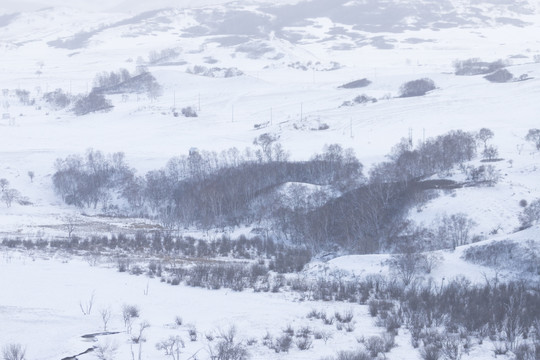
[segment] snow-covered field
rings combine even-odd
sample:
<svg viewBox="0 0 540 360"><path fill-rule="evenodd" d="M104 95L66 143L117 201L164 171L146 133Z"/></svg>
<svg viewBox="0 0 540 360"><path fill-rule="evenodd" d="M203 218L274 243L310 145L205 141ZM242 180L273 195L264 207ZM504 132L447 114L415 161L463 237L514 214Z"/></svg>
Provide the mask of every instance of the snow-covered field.
<svg viewBox="0 0 540 360"><path fill-rule="evenodd" d="M81 353L95 345L113 344L116 349L114 359L131 359L130 336L126 332L122 311L123 305L136 305L141 315L133 322L133 334L137 334L141 323L148 322L151 326L144 331L145 341L142 348L142 359L165 359L165 354L155 348L156 344L173 336L180 336L185 343L180 359L186 359L195 354L200 359L206 359L221 333L226 333L233 325L237 332L236 341L246 343L250 340L256 341L247 347L253 359L309 359L335 355L339 351L362 348L357 339L383 334L384 329L376 326L375 319L369 315L367 305L338 302L301 301L294 293L255 293L251 290L236 292L227 289L211 290L171 285L161 282L156 278L118 273L113 264L104 258L95 266L67 254L50 256L39 253L27 253L4 251L0 260L0 287L2 291L0 310L2 344L18 343L27 345L27 359L59 359ZM297 331L307 327L312 331L330 335L329 339L314 340L311 349L302 351L293 346L289 353L277 353L263 345L263 338L268 334L277 339L288 326ZM329 263L330 271L337 269L355 271L365 269L362 275L387 273L387 269L380 266L381 257L373 256L339 258ZM441 283L443 275L450 279L455 276L466 276L483 282L482 275L490 279L493 274L490 270L450 259L434 278L436 285ZM353 331L337 330L336 324L326 325L320 320L306 318L311 310L322 311L328 314L353 312ZM385 355L390 359L418 359L420 354L411 346L409 331L402 329L396 339L397 346ZM83 335L100 333L104 330L101 314L104 309L112 313L106 329L117 334L97 336L95 340L84 339ZM491 343L474 347L467 359L490 358ZM197 341L190 341L189 329L197 330ZM92 306L91 314L84 314L90 302ZM79 357L88 359L95 358L94 353ZM182 326L175 323L175 317L182 318ZM138 345L133 345L136 357L139 350ZM213 334L214 340L207 339Z"/></svg>
<svg viewBox="0 0 540 360"><path fill-rule="evenodd" d="M440 16L406 12L431 6L437 1L404 2L403 8L396 8L396 20L375 30L366 19L357 24L347 16L347 9L374 3L340 1L334 12L323 13L331 1L312 1L313 9L299 1L258 2L198 1L92 1L20 1L2 0L0 6L0 175L28 201L25 205L0 206L0 238L66 237L65 219L76 216L79 235L108 234L157 225L149 219L113 219L95 216L100 210L82 210L65 205L51 187L55 160L94 149L105 153L124 152L128 163L140 174L163 167L172 156L187 155L191 148L215 151L253 146L253 139L264 133L274 133L293 160L306 160L329 144L337 143L354 149L367 174L371 166L381 161L402 138L411 138L414 144L457 128L470 132L489 127L496 135L488 142L498 147L500 161L491 163L502 177L494 187L466 187L449 191L409 212L409 219L428 228L443 216L463 212L477 224L471 231L486 243L508 239L519 243L538 240L538 227L513 235L519 226L520 200L530 202L540 197L540 152L524 139L529 129L540 127L540 14L537 2L479 2L475 5L455 0L441 2ZM103 331L99 309L111 308L112 314L109 330L121 333L109 336L118 346L117 359L132 358L121 314L122 304L137 304L141 310L140 319L149 321L142 359L166 358L154 345L172 335L181 335L186 343L181 360L195 354L200 359L207 359L210 343L204 335L236 326L239 340L257 339L257 343L249 347L253 359L309 359L335 355L336 351L358 348L358 337L380 334L365 305L300 301L290 293L266 294L174 287L146 277L118 273L110 262L91 267L80 258L5 250L0 261L0 346L10 343L26 344L28 359L59 359L80 353L93 345L80 336ZM163 87L163 95L153 100L143 94L109 96L115 107L109 112L76 117L71 111L51 109L41 95L59 88L74 95L90 92L96 74L126 68L132 72L144 64ZM324 324L305 318L311 309L354 312L356 329L351 333L330 328L334 337L326 342L316 339L311 350L277 354L260 344L267 331L277 337L287 325L325 330ZM430 275L435 283L463 275L477 283L496 276L509 279L521 276L505 269L504 273L462 260L463 247L453 252L440 252L441 264ZM348 255L325 262L315 261L304 270L307 277L338 270L359 276L370 274L389 274L386 254L363 256ZM454 76L452 62L472 58L508 61L507 68L516 78L525 73L530 80L497 84L488 82L481 76ZM403 82L427 77L433 79L438 88L421 97L398 98ZM419 359L405 330L395 339L399 345L386 355L390 359ZM238 68L244 75L229 78L200 76L186 72L195 66ZM178 56L163 64L149 64L150 53L173 48ZM338 86L364 77L373 82L363 89L342 89ZM341 107L362 93L379 100L375 103ZM485 343L463 358L491 358L491 350ZM14 91L28 90L37 103L29 106L20 102ZM95 293L94 312L84 317L78 303L87 301ZM175 117L173 112L189 106L197 110L197 118ZM199 339L190 343L187 323L197 327ZM447 178L463 181L464 175L456 168ZM174 316L181 316L185 325L174 326ZM481 165L479 158L466 165ZM244 230L231 229L236 236ZM316 130L326 123L328 130Z"/></svg>

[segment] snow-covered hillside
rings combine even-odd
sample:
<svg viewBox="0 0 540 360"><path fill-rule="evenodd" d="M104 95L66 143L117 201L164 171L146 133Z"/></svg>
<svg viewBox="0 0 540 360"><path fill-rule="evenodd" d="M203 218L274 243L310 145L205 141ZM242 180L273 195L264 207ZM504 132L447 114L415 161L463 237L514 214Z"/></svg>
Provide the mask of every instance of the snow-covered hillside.
<svg viewBox="0 0 540 360"><path fill-rule="evenodd" d="M467 244L451 250L429 245L422 247L434 267L414 280L436 288L462 276L476 284L523 279L538 281L539 225L523 223L522 213L540 196L540 150L525 138L530 129L540 128L540 7L536 1L456 0L361 1L333 0L228 1L224 0L126 1L3 0L0 4L0 178L2 190L15 189L19 195L11 205L2 194L0 205L0 242L46 239L76 244L69 251L88 252L76 238L107 238L165 229L173 233L155 208L148 212L125 211L126 203L111 196L107 208L69 205L52 185L58 159L84 154L91 149L108 154L123 152L131 175L143 178L148 172L163 169L171 158L213 151L263 146L255 141L265 134L279 145L292 161L307 161L333 144L352 149L363 166L363 175L352 183L363 184L377 164L395 158L406 143L409 150L418 149L435 137L457 129L476 135L481 128L491 129L493 136L477 144L478 156L426 177L425 181L443 181L451 186L434 187L405 212L403 221L376 252L400 249L392 240L416 236L439 240L445 219L455 216L468 220ZM181 293L156 280L112 273L126 249L107 247L98 267L90 267L78 258L35 249L40 243L25 250L0 248L0 323L11 324L0 329L0 346L9 343L27 343L28 322L36 322L35 330L47 335L29 345L28 359L59 359L85 350L81 335L101 331L99 313L82 317L79 303L96 293L96 307L114 309L110 330L120 331L118 358L130 358L134 348L122 326L121 305L133 302L141 305L143 317L151 322L144 358L166 358L154 345L174 333L188 339L189 325L173 325L175 315L198 327L200 339L187 344L181 359L213 349L209 334L235 324L243 343L257 339L250 349L253 358L277 359L334 356L338 350L352 350L367 337L380 333L382 328L369 317L366 299L350 304L318 301L314 284L340 280L373 282L380 277L398 279L391 254L350 255L360 250L328 245L300 273L286 277L272 273L265 280L280 284L275 293L249 294L220 289L213 292L181 286ZM261 210L250 219L221 226L176 224L175 236L193 236L192 248L201 244L194 239L217 240L223 235L275 237L278 243L294 241L267 218L255 218L277 204L306 216L314 202L320 209L358 189L352 185L319 183L293 178L257 191L257 196L245 208ZM307 351L277 352L261 344L267 331L276 337L289 323L298 330L307 326L322 332L327 328L304 317L313 308L354 313L356 329L331 330ZM73 111L75 100L87 97L111 71L135 76L151 73L162 91L104 91L111 108L78 116ZM468 59L501 65L514 76L511 81L496 83L478 75L455 75L457 63ZM387 354L389 359L421 359L420 353L411 345L409 329L396 336L397 347ZM426 78L432 79L436 87L423 96L400 96L403 83ZM179 274L174 257L144 251L144 261L160 261L168 272L161 278L170 282ZM491 345L480 341L463 359L491 358ZM475 181L471 173L481 168L492 173L496 181ZM46 100L56 91L72 101L67 108ZM226 254L217 259L202 259L202 264L232 260ZM490 145L497 151L491 159L481 154ZM299 205L291 200L299 192L307 200ZM361 88L342 86L360 80ZM258 260L270 267L271 258Z"/></svg>
<svg viewBox="0 0 540 360"><path fill-rule="evenodd" d="M469 213L480 223L479 232L486 234L499 226L508 232L516 227L517 202L522 197L530 201L538 194L533 146L523 140L527 130L536 126L539 63L534 62L540 54L536 34L540 23L534 4L494 5L486 2L473 7L447 2L429 16L416 4L388 3L388 8L376 10L405 18L387 28L362 29L362 19L346 15L374 5L355 3L332 4L333 11L326 11L328 3L271 6L236 3L206 7L162 10L133 15L114 12L84 12L75 6L4 15L1 28L2 88L12 90L3 99L4 111L11 119L2 121L3 176L33 203L32 207L1 209L13 220L25 213L46 213L58 202L49 185L55 159L92 148L106 152L124 151L129 163L141 173L161 167L172 156L187 153L190 148L210 150L249 146L255 137L264 132L275 133L294 159L307 159L326 144L337 143L354 149L366 169L380 161L401 138L412 136L413 143L455 129L474 131L486 126L495 132L494 142L505 162L494 164L506 175L495 189L465 189L454 198L443 197L430 206L436 209L413 216L416 221L427 222L450 208ZM88 92L92 87L95 74L125 68L132 70L140 64L147 65L164 89L162 97L151 100L142 95L111 96L115 107L113 112L76 117L67 110L54 111L41 99L41 95L59 88L74 94ZM480 77L453 76L452 61L474 57L489 60L503 59L511 64L508 68L516 77L526 73L533 80L495 85ZM400 84L420 77L430 77L438 88L424 97L398 99ZM238 68L244 75L231 78L212 78L186 73L192 66ZM174 118L172 108L191 106L199 112L199 118ZM340 107L362 93L381 100L374 104ZM22 106L12 91L16 89L26 89L37 102L32 106ZM373 83L365 89L338 89L339 85L365 77ZM163 63L151 63L152 55L165 49L175 50L175 57ZM458 205L459 198L483 197L491 191L498 195L485 202L473 201ZM445 25L426 25L436 17L457 22ZM8 221L17 231L29 222ZM523 23L501 23L503 17L519 19ZM26 175L29 170L37 175L32 184ZM316 131L323 124L328 130Z"/></svg>

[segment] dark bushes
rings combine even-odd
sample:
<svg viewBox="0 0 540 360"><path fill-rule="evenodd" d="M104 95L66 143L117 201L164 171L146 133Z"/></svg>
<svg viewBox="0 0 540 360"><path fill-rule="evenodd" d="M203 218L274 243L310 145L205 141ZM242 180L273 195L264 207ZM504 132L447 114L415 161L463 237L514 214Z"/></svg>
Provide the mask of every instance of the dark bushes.
<svg viewBox="0 0 540 360"><path fill-rule="evenodd" d="M73 109L74 115L80 116L88 114L93 112L104 111L110 111L113 107L112 102L104 97L102 94L95 91L91 91L88 95L79 97L75 102Z"/></svg>
<svg viewBox="0 0 540 360"><path fill-rule="evenodd" d="M371 84L371 81L366 78L364 78L362 79L353 81L340 86L338 87L341 88L348 89L352 89L366 87Z"/></svg>
<svg viewBox="0 0 540 360"><path fill-rule="evenodd" d="M500 69L489 75L484 76L485 79L491 82L498 83L503 83L511 81L514 77L512 73L505 69Z"/></svg>
<svg viewBox="0 0 540 360"><path fill-rule="evenodd" d="M436 88L435 84L432 79L427 78L419 79L407 82L401 85L400 90L400 97L408 97L423 96L428 92Z"/></svg>
<svg viewBox="0 0 540 360"><path fill-rule="evenodd" d="M472 75L487 74L492 73L501 68L505 67L506 65L502 60L498 60L493 62L488 62L482 61L477 58L472 58L466 60L456 61L454 62L455 74L458 75Z"/></svg>

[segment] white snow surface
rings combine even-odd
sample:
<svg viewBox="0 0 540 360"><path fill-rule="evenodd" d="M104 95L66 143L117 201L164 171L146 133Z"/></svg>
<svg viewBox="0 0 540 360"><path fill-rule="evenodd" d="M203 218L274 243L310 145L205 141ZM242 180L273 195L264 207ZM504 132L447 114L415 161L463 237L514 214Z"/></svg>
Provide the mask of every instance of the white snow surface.
<svg viewBox="0 0 540 360"><path fill-rule="evenodd" d="M211 5L219 12L229 8L251 10L257 2L199 1L39 1L1 0L0 14L22 13L0 19L0 91L1 114L0 125L0 172L32 205L0 206L1 237L35 238L45 236L66 236L62 218L74 214L86 225L85 234L108 233L155 223L142 219L111 219L82 215L80 210L64 205L52 189L51 179L55 160L92 148L107 153L122 151L139 174L162 167L170 157L187 153L191 147L216 151L251 146L254 138L265 132L275 133L293 159L306 159L332 142L353 148L367 172L372 165L383 160L394 144L411 133L414 143L456 129L476 131L485 126L496 134L490 143L496 145L503 160L492 163L503 177L494 187L456 188L410 211L409 219L429 227L444 214L465 213L477 223L473 233L488 241L538 239L538 228L514 234L519 225L520 201L540 198L539 152L524 139L528 129L539 127L540 101L540 18L536 2L529 3L533 11L519 16L527 25L473 24L459 27L374 33L358 31L358 36L368 40L381 35L394 47L386 50L343 35L329 36L337 27L353 31L352 27L320 17L290 29L303 36L296 42L269 31L268 36L250 38L250 46L267 46L271 49L261 57L219 44L219 35L190 35L189 29L200 25L196 12ZM260 338L268 331L277 336L287 324L315 326L304 317L313 308L335 311L352 307L358 322L354 334L336 333L327 346L319 340L310 351L278 355L260 346L253 347L254 359L310 359L357 347L356 336L379 334L364 305L298 302L289 294L259 294L172 287L152 279L117 273L106 264L94 268L77 258L44 258L39 254L4 252L0 261L0 345L16 342L28 345L28 359L60 359L91 347L79 336L102 330L98 310L110 306L114 313L110 329L123 331L120 310L124 302L141 306L141 319L150 322L143 358L165 358L153 345L172 334L180 334L186 342L186 355L206 350L205 339L191 344L187 339L187 327L174 328L174 315L197 326L201 334L236 324L241 339ZM148 67L165 90L162 96L153 101L144 95L110 96L116 107L110 112L77 117L67 110L52 110L41 99L43 93L59 88L76 94L90 91L95 74L124 67L134 71L138 61L146 62L149 52L172 48L179 52L176 65ZM453 75L452 61L475 57L488 61L502 59L511 62L507 69L517 76L527 73L531 80L501 84L490 83L481 76L462 77ZM388 274L387 254L363 256L343 256L325 263L310 263L307 274L341 270L355 275ZM478 283L498 274L494 270L462 261L463 247L453 252L439 252L444 261L430 275L437 284L462 275ZM401 83L423 77L433 78L438 88L421 98L397 98ZM197 65L239 68L245 75L232 78L210 78L186 73L186 68ZM411 347L406 331L397 338L398 346L388 355L388 359L415 359L420 357ZM48 42L69 39L82 31L91 34L86 45L70 49L52 46ZM339 105L363 93L380 99L377 103L343 108ZM337 88L342 84L366 77L373 82L368 88L349 90ZM23 107L14 94L15 89L28 89L37 104ZM465 359L491 359L490 344L476 347ZM120 344L118 358L131 358L126 333L112 336ZM171 7L155 16L130 23L120 23L143 11ZM191 106L198 110L199 118L175 118L171 110ZM84 317L78 306L95 293L94 313ZM458 167L448 177L462 179ZM320 124L328 124L329 130L314 131ZM335 61L341 65L337 70L327 71ZM36 174L32 182L27 175L28 170ZM499 10L487 6L490 15ZM91 216L100 211L84 210ZM254 124L267 124L256 130Z"/></svg>

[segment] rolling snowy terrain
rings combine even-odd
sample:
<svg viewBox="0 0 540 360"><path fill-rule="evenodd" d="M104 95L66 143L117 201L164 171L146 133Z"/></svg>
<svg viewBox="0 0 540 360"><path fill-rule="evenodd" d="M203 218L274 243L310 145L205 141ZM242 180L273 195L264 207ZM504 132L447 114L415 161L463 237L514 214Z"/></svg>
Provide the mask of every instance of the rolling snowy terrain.
<svg viewBox="0 0 540 360"><path fill-rule="evenodd" d="M255 359L295 359L330 358L341 351L369 348L367 339L386 330L372 315L367 299L342 301L318 297L315 284L389 278L413 287L393 263L400 249L393 239L429 232L431 241L440 238L443 221L457 214L468 221L466 240L450 248L427 245L421 249L434 266L411 281L437 289L463 276L475 286L522 279L537 287L540 271L540 215L525 224L524 214L540 196L540 146L526 138L531 129L540 128L540 5L535 1L456 0L360 1L330 0L294 1L92 1L4 1L0 3L0 173L3 191L18 190L12 203L3 196L0 211L0 349L12 343L25 345L28 359L61 359L94 349L78 359L209 359L232 325L237 329L235 341ZM108 154L122 152L133 177L149 178L148 173L170 168L171 158L209 152L260 147L265 135L280 146L291 162L305 164L333 143L352 150L362 166L355 186L294 179L263 189L246 205L249 210L270 207L270 199L289 196L290 208L307 217L292 200L294 192L325 195L317 210L336 203L364 185L383 162L396 161L402 144L411 152L456 129L474 135L478 155L421 178L436 185L413 206L404 207L403 228L384 239L385 245L368 252L338 244L310 248L313 258L298 272L270 271L264 280L277 291L261 290L261 278L238 292L223 285L214 291L181 283L189 270L201 265L231 264L271 266L277 255L219 253L217 257L161 254L146 249L132 254L122 248L84 249L83 239L133 237L172 230L157 206L146 212L132 210L119 193L111 195L98 206L70 204L53 184L61 159L88 154L91 149ZM178 224L173 235L211 244L224 237L270 235L277 244L294 245L294 239L261 212L232 223ZM125 68L131 80L150 75L156 79L147 89L101 88L111 106L77 115L75 101L95 93L100 79ZM390 359L424 359L429 344L412 346L412 324L403 322L392 349L377 356ZM514 76L503 83L488 81L483 74L457 75L459 61L498 63ZM504 339L477 333L471 347L462 347L462 359L491 359ZM404 96L402 85L413 80L430 78L436 87L422 96ZM306 316L312 310L355 315L352 320L325 325L321 319ZM184 340L179 355L158 349L155 345L178 334ZM271 346L289 325L296 331L290 351ZM536 336L527 328L501 358L519 356L518 347ZM146 270L151 262L159 263L163 273L129 275L135 264ZM138 305L141 315L134 320L121 317L126 304ZM497 180L476 181L470 173L482 167ZM71 100L68 106L46 100L56 92ZM369 300L384 301L377 287L371 289ZM112 314L108 329L104 329L102 318L108 308ZM342 86L361 79L368 79L361 88ZM477 135L483 127L493 133L484 140ZM116 334L81 338L108 330ZM145 340L132 340L140 328ZM75 248L64 248L55 241L74 244ZM98 349L116 349L102 356ZM489 145L494 149L493 157L485 152ZM119 272L125 257L129 266ZM308 337L297 335L309 327ZM180 286L168 285L178 279Z"/></svg>

